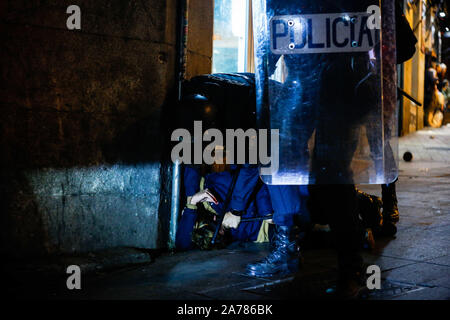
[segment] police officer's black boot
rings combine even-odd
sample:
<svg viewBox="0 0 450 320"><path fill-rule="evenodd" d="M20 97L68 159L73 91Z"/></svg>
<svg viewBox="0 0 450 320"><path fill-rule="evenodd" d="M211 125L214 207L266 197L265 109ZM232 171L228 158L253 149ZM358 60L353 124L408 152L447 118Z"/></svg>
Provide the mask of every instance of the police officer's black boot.
<svg viewBox="0 0 450 320"><path fill-rule="evenodd" d="M344 299L359 299L364 294L366 287L364 280L365 273L363 259L360 253L361 245L364 241L366 231L363 223L359 217L359 207L358 194L354 185L347 185L323 185L309 189L314 199L320 199L320 195L324 193L328 195L327 202L324 202L323 209L329 212L328 218L330 222L330 227L335 239L335 246L338 252L338 281L336 286L328 288L327 292L335 294L337 298Z"/></svg>
<svg viewBox="0 0 450 320"><path fill-rule="evenodd" d="M246 269L246 273L251 276L262 277L269 277L274 275L294 273L298 271L299 263L299 249L292 233L292 228L284 226L275 226L275 232L272 245L272 249L268 256L259 262L247 265Z"/></svg>
<svg viewBox="0 0 450 320"><path fill-rule="evenodd" d="M382 190L383 212L383 225L381 235L392 236L396 234L397 230L396 224L399 220L399 213L396 194L395 183L394 181L392 184L382 185Z"/></svg>
<svg viewBox="0 0 450 320"><path fill-rule="evenodd" d="M358 242L360 242L362 238L362 230L354 229L353 235L349 228L345 234L340 231L337 239L338 251L338 279L336 291L337 298L344 299L360 299L366 297L367 291L365 265L361 256L358 251ZM344 240L348 245L342 246Z"/></svg>
<svg viewBox="0 0 450 320"><path fill-rule="evenodd" d="M343 272L339 272L336 292L337 294L337 298L349 300L364 299L366 298L368 292L367 283L366 285L367 278L364 271L364 269L362 266L356 269L349 269Z"/></svg>

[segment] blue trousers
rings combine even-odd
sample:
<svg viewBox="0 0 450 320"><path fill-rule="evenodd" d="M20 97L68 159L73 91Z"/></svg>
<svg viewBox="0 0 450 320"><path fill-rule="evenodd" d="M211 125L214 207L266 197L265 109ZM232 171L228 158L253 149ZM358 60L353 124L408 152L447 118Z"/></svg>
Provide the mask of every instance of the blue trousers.
<svg viewBox="0 0 450 320"><path fill-rule="evenodd" d="M268 185L274 213L273 221L277 225L290 227L294 225L294 220L303 225L310 224L310 215L307 206L307 202L309 195L307 186L303 185Z"/></svg>

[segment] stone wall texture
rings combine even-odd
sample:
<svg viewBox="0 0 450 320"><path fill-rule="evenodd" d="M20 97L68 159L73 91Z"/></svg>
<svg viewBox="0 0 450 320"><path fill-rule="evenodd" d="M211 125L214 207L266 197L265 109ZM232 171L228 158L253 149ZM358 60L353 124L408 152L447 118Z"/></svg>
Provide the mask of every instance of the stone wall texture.
<svg viewBox="0 0 450 320"><path fill-rule="evenodd" d="M0 156L1 165L0 195L2 252L19 256L23 255L83 252L118 246L153 248L164 246L163 235L167 226L167 205L160 206L170 197L161 191L167 189L167 165L163 165L165 141L163 115L164 108L170 108L169 101L176 82L176 0L75 0L11 0L0 3L0 39L3 47L0 53ZM81 30L67 30L67 6L77 4L81 9ZM196 49L195 44L191 50L207 62L197 62L192 58L192 65L203 64L202 71L210 69L211 50ZM207 40L199 45L212 46Z"/></svg>

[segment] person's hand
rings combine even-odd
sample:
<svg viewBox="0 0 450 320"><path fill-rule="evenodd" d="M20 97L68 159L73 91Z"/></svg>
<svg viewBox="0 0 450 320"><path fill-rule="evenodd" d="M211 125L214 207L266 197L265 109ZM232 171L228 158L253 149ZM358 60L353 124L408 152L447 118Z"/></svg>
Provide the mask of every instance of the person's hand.
<svg viewBox="0 0 450 320"><path fill-rule="evenodd" d="M240 216L234 215L230 212L227 212L224 217L222 224L223 227L226 228L232 228L236 229L239 226L241 218Z"/></svg>
<svg viewBox="0 0 450 320"><path fill-rule="evenodd" d="M217 200L208 189L206 189L201 191L200 191L191 197L188 204L192 205L196 205L198 203L208 201L206 202L211 202L215 204L219 204Z"/></svg>

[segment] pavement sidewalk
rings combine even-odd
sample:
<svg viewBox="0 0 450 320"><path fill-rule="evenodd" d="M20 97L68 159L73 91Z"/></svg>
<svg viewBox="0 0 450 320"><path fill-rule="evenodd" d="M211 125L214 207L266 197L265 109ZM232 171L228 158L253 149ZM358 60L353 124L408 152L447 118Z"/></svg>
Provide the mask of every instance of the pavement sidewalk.
<svg viewBox="0 0 450 320"><path fill-rule="evenodd" d="M306 299L329 299L324 293L325 289L336 280L336 253L328 248L304 250L305 264L297 275L267 279L247 277L243 273L246 264L263 258L269 250L267 245L245 244L214 251L197 251L161 255L154 260L141 256L146 264L121 268L111 272L97 272L83 278L82 290L68 291L65 286L65 277L55 283L16 292L22 297L60 299L126 299L225 300ZM373 300L422 299L450 299L450 124L440 129L427 129L399 138L400 160L405 151L411 151L414 159L410 162L400 161L400 175L397 187L400 215L396 238L378 240L375 250L364 253L365 262L378 265L382 271L382 290L373 290L368 298ZM368 193L381 195L381 187L376 185L358 186Z"/></svg>

